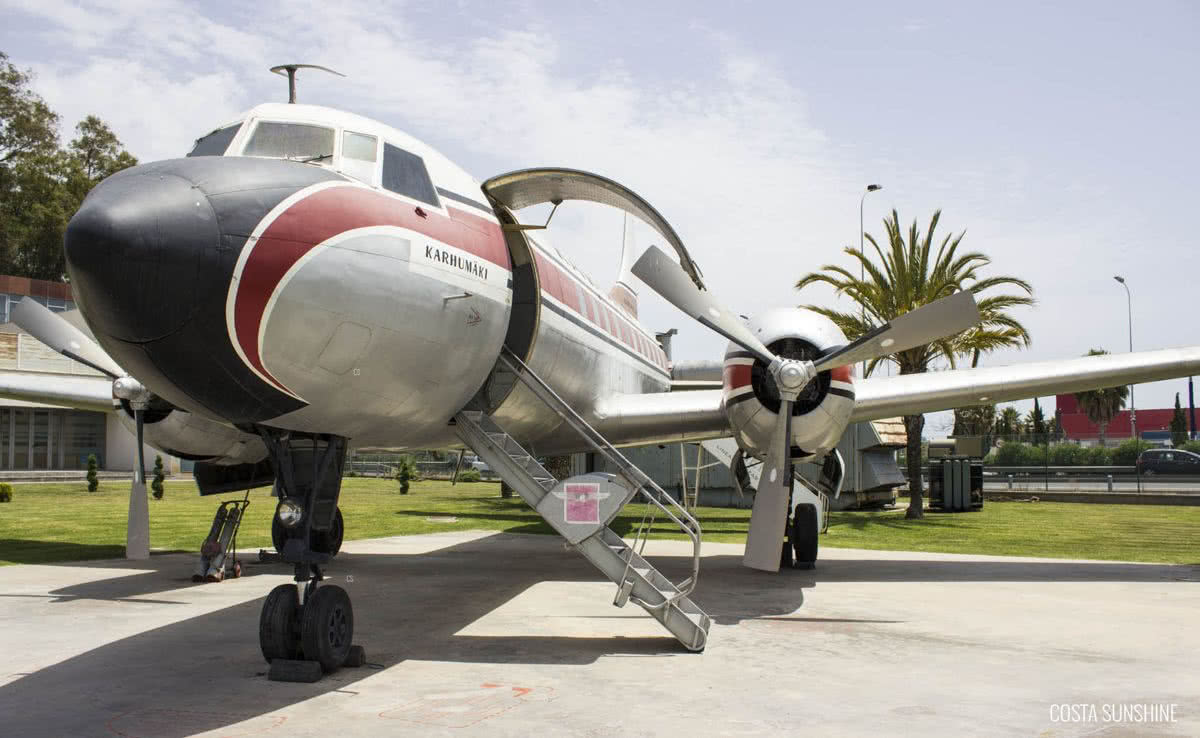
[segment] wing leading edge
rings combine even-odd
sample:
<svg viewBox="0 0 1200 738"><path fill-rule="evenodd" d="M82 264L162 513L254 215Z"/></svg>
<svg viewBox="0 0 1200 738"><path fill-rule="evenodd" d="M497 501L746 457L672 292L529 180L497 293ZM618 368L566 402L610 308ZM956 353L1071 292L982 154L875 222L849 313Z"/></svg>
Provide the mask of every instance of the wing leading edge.
<svg viewBox="0 0 1200 738"><path fill-rule="evenodd" d="M952 370L911 375L867 378L856 381L856 406L850 422L938 411L974 405L997 403L1068 392L1078 392L1133 383L1142 383L1174 378L1200 373L1200 346L1144 352L1106 355L1007 366Z"/></svg>
<svg viewBox="0 0 1200 738"><path fill-rule="evenodd" d="M0 397L17 400L110 413L113 409L112 380L107 377L17 373L13 372L0 372Z"/></svg>

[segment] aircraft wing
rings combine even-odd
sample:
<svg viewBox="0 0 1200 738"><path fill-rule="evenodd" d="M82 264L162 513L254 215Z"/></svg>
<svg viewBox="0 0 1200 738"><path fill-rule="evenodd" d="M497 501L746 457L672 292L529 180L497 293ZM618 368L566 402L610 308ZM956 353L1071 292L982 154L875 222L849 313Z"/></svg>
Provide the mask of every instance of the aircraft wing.
<svg viewBox="0 0 1200 738"><path fill-rule="evenodd" d="M55 374L35 374L12 372L0 372L0 397L17 400L110 413L113 408L112 379L100 376L79 376Z"/></svg>
<svg viewBox="0 0 1200 738"><path fill-rule="evenodd" d="M851 422L938 411L968 406L1004 402L1062 393L1084 391L1133 383L1143 383L1200 373L1200 346L1134 353L1114 354L996 367L952 370L911 375L860 379L855 383L856 403Z"/></svg>
<svg viewBox="0 0 1200 738"><path fill-rule="evenodd" d="M591 422L613 445L642 445L688 441L697 441L733 435L723 411L722 390L696 390L692 391L645 394L623 394L610 396L599 401L594 409L595 417Z"/></svg>

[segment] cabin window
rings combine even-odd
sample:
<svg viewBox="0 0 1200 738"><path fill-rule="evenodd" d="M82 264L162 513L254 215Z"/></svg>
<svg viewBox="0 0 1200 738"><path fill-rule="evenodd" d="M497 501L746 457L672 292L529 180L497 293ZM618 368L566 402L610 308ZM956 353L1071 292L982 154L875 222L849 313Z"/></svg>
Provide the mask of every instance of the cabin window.
<svg viewBox="0 0 1200 738"><path fill-rule="evenodd" d="M377 137L347 131L343 133L341 171L357 179L370 184L374 184L377 158Z"/></svg>
<svg viewBox="0 0 1200 738"><path fill-rule="evenodd" d="M389 190L436 207L440 207L434 188L424 162L420 157L385 142L382 178L382 186Z"/></svg>
<svg viewBox="0 0 1200 738"><path fill-rule="evenodd" d="M223 156L241 126L240 122L227 127L215 130L196 140L194 147L187 155L188 157L203 156Z"/></svg>
<svg viewBox="0 0 1200 738"><path fill-rule="evenodd" d="M330 164L332 159L335 133L333 129L320 126L295 123L269 122L264 121L258 124L244 150L244 155L249 156L291 159L315 163Z"/></svg>

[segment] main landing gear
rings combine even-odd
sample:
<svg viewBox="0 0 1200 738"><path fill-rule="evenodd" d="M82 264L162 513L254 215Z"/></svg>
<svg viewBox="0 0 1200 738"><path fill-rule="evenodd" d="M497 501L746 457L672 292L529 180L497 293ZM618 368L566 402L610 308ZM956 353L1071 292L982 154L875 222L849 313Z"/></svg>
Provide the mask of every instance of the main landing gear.
<svg viewBox="0 0 1200 738"><path fill-rule="evenodd" d="M342 666L359 666L365 661L362 647L353 645L354 616L349 594L341 587L324 583L323 568L340 549L343 529L341 513L337 506L347 439L325 434L300 434L260 428L275 470L280 499L271 531L281 560L294 565L296 583L279 585L272 590L264 602L259 621L259 641L264 658L272 665L268 678L289 681L314 681Z"/></svg>

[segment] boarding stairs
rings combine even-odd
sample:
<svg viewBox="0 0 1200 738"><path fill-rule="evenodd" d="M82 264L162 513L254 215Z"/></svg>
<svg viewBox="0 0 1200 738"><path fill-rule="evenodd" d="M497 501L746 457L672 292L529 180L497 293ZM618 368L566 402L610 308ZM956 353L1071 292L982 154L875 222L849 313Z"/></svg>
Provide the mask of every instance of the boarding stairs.
<svg viewBox="0 0 1200 738"><path fill-rule="evenodd" d="M616 470L617 474L590 474L559 481L491 417L480 410L465 409L455 416L456 434L582 555L618 586L613 604L620 607L631 601L645 609L691 651L703 650L712 620L688 597L698 581L701 533L697 520L618 451L505 346L499 361L558 415ZM675 584L642 556L648 534L658 515L673 521L693 542L691 577ZM647 510L632 540L627 542L608 526L624 506L639 496Z"/></svg>

